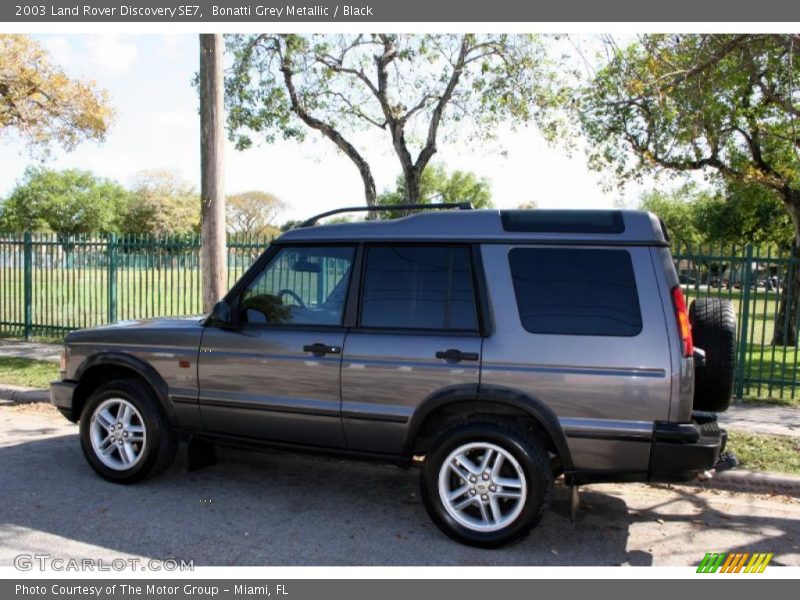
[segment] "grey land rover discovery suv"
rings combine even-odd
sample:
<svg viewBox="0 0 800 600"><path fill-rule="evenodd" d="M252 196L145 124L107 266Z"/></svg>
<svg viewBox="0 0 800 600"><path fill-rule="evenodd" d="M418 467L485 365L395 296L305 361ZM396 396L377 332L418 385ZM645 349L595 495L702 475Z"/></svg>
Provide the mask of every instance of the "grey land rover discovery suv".
<svg viewBox="0 0 800 600"><path fill-rule="evenodd" d="M422 499L431 518L444 533L464 543L493 548L520 540L537 524L548 504L555 479L562 474L568 485L623 481L687 481L714 467L727 436L716 425L715 411L727 409L731 394L735 322L730 306L714 299L686 307L662 223L651 213L633 211L495 210L437 210L391 220L317 226L314 220L277 238L206 318L124 322L68 334L61 380L52 384L51 401L69 419L80 424L80 442L90 466L107 480L129 484L162 471L172 463L179 439L208 446L233 442L375 458L421 468ZM704 352L693 347L692 329L706 341Z"/></svg>

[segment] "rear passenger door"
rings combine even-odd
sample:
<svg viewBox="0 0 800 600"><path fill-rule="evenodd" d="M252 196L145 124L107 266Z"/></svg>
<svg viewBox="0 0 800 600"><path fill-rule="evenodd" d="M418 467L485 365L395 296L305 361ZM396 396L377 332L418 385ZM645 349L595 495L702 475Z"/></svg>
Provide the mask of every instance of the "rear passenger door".
<svg viewBox="0 0 800 600"><path fill-rule="evenodd" d="M482 339L479 332L470 247L466 245L418 244L373 244L365 247L357 324L347 335L344 346L341 376L343 426L348 447L357 450L393 453L401 452L408 421L416 408L423 400L445 387L460 384L479 384Z"/></svg>

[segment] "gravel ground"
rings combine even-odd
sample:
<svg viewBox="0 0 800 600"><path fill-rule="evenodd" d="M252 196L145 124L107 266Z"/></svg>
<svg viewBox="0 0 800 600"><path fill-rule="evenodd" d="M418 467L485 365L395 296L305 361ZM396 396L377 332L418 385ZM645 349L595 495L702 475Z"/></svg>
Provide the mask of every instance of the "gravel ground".
<svg viewBox="0 0 800 600"><path fill-rule="evenodd" d="M529 538L512 548L486 552L449 541L429 522L418 495L418 472L387 466L276 452L259 453L221 448L217 466L187 473L184 453L162 477L132 487L103 482L86 464L78 444L77 429L47 405L0 406L0 565L9 565L17 553L46 552L62 558L193 558L195 565L696 565L708 551L775 552L771 565L800 565L800 500L778 495L737 493L686 486L594 485L582 489L582 509L575 523L570 523L566 488L558 487L550 510Z"/></svg>

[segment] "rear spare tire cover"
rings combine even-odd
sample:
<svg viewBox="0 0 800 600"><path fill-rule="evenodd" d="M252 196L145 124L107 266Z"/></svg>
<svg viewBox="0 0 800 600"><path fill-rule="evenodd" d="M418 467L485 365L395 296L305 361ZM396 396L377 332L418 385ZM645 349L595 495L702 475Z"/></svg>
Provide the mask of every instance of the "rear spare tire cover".
<svg viewBox="0 0 800 600"><path fill-rule="evenodd" d="M690 303L689 316L695 346L705 351L706 357L705 366L695 366L694 410L722 412L729 407L733 393L734 378L736 365L736 317L731 301L719 298L699 298Z"/></svg>

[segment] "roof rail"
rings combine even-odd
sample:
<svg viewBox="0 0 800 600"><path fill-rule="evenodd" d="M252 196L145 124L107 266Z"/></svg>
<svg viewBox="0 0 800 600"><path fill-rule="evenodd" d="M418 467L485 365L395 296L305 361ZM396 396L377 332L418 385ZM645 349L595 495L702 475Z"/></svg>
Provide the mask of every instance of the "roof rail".
<svg viewBox="0 0 800 600"><path fill-rule="evenodd" d="M316 225L318 220L338 214L350 212L382 211L395 210L424 210L449 209L472 210L472 205L468 202L460 202L458 203L420 204L401 204L376 207L364 206L352 207L336 209L319 214L312 217L300 224L300 227L308 227Z"/></svg>

